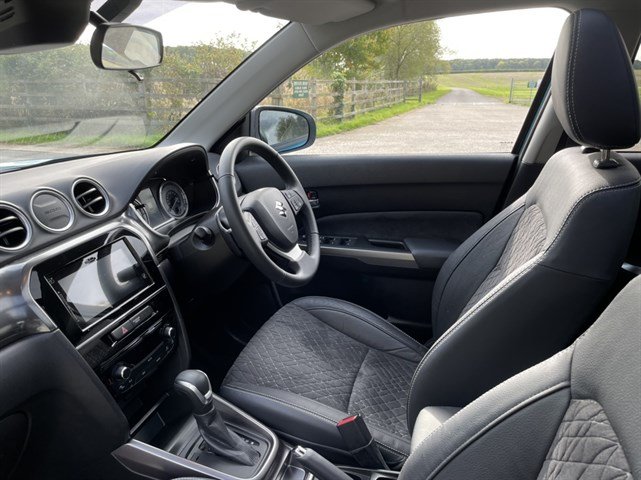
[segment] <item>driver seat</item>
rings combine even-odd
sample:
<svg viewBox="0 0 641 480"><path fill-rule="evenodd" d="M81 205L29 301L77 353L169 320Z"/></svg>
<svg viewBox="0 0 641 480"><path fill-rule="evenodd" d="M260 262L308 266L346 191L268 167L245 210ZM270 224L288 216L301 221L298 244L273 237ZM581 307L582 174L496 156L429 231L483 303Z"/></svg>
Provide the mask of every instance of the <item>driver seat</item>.
<svg viewBox="0 0 641 480"><path fill-rule="evenodd" d="M566 148L550 158L532 188L463 243L444 264L434 287L432 313L435 341L428 349L372 312L342 300L318 297L299 298L279 310L256 334L244 349L222 383L221 394L295 443L310 446L337 462L354 463L335 424L353 413L362 415L389 466L399 467L410 453L411 435L418 413L427 406L445 406L433 420L440 423L499 383L570 345L591 318L616 276L630 242L640 200L640 177L636 169L612 149L631 147L640 137L639 102L629 57L615 24L601 11L583 10L572 13L563 27L555 55L552 77L552 103L566 133L578 144L592 148Z"/></svg>

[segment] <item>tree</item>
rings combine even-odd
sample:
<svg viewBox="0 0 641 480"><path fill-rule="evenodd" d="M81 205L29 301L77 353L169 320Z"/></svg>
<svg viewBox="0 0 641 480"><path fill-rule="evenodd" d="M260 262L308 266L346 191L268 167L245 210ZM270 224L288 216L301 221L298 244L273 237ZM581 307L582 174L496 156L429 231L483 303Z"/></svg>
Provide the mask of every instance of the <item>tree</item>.
<svg viewBox="0 0 641 480"><path fill-rule="evenodd" d="M389 38L383 61L385 66L386 78L396 80L411 79L435 73L439 66L439 62L443 51L440 41L440 30L437 24L432 20L389 28L386 32Z"/></svg>
<svg viewBox="0 0 641 480"><path fill-rule="evenodd" d="M318 76L332 79L337 73L346 78L369 78L380 74L382 63L381 58L388 46L389 34L387 29L356 37L325 53L312 63L311 70Z"/></svg>

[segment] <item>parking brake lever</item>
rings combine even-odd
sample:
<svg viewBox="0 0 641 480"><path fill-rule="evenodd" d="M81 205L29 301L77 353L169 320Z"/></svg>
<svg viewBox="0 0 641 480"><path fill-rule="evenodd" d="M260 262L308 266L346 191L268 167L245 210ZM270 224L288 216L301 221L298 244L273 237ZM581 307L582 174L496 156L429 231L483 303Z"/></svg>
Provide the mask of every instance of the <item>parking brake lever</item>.
<svg viewBox="0 0 641 480"><path fill-rule="evenodd" d="M349 476L335 465L313 450L299 446L292 451L292 458L303 468L310 473L318 480L352 480Z"/></svg>

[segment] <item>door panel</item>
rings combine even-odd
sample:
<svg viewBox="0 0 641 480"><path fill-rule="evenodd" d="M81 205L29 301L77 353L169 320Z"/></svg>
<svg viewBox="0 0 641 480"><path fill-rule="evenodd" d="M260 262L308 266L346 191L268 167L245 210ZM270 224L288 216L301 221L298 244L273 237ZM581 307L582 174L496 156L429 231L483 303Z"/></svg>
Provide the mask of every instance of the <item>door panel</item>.
<svg viewBox="0 0 641 480"><path fill-rule="evenodd" d="M320 203L317 217L341 213L400 211L472 211L481 213L486 220L492 214L504 183L515 159L514 154L490 154L486 155L398 156L375 156L363 155L345 156L323 155L289 155L285 158L295 171L304 186L318 192ZM249 190L279 183L276 173L261 159L250 157L237 164L237 171L245 188Z"/></svg>
<svg viewBox="0 0 641 480"><path fill-rule="evenodd" d="M318 201L315 211L321 236L322 259L318 274L310 284L302 288L279 290L284 302L306 295L322 295L345 299L370 309L420 338L429 338L430 332L431 292L440 267L450 253L493 215L516 157L511 154L439 156L348 156L292 155L285 157L307 190ZM276 175L263 160L250 156L237 165L237 172L244 188L250 190L280 183Z"/></svg>

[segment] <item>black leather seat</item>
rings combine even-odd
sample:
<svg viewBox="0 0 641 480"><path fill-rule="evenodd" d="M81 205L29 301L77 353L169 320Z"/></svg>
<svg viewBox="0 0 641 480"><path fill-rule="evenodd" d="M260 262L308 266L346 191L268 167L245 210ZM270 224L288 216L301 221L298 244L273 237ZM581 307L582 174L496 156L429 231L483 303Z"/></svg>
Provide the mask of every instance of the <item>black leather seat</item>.
<svg viewBox="0 0 641 480"><path fill-rule="evenodd" d="M242 352L222 384L221 394L293 441L313 447L336 461L350 462L335 424L349 414L362 414L389 465L401 465L410 452L412 430L420 410L431 405L462 408L499 383L569 345L585 325L608 290L622 262L632 234L640 199L640 178L636 168L611 149L634 146L640 137L638 94L629 58L615 24L600 11L584 10L571 14L562 31L554 59L552 95L553 106L567 134L578 144L594 148L567 148L550 158L532 188L463 243L445 263L437 279L433 295L432 316L436 341L428 350L373 313L344 301L317 297L299 299L282 308L260 330Z"/></svg>
<svg viewBox="0 0 641 480"><path fill-rule="evenodd" d="M424 432L401 471L400 480L533 480L629 480L641 478L641 407L639 400L641 393L641 277L637 277L622 291L590 329L570 347L545 361L515 376L483 395L434 430Z"/></svg>

